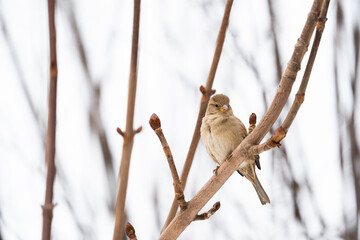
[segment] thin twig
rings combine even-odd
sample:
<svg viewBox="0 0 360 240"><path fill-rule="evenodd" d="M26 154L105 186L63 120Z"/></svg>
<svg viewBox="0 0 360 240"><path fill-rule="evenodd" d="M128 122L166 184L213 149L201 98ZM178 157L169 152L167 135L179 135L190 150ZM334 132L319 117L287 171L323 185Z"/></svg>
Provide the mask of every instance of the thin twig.
<svg viewBox="0 0 360 240"><path fill-rule="evenodd" d="M149 122L152 128L159 138L160 141L163 147L164 152L168 161L172 176L175 194L175 199L176 199L181 210L185 210L187 206L187 202L185 200L185 199L182 186L180 181L179 178L170 148L163 133L161 126L161 123L159 118L154 112L151 117Z"/></svg>
<svg viewBox="0 0 360 240"><path fill-rule="evenodd" d="M206 212L201 214L197 214L194 219L194 221L200 220L204 220L208 219L213 215L214 215L217 210L219 210L220 206L220 202L216 202L210 210Z"/></svg>
<svg viewBox="0 0 360 240"><path fill-rule="evenodd" d="M243 161L249 157L249 149L252 144L257 144L268 132L271 128L285 104L288 98L293 82L300 67L301 61L305 53L316 24L323 1L321 0L314 0L313 4L300 38L299 38L294 50L291 60L279 84L278 90L271 106L260 123L248 137L233 151L232 156L229 160L224 162L218 169L217 174L212 176L209 180L194 197L193 199L188 202L188 206L186 210L180 211L170 224L162 233L159 239L176 239L181 233L194 219L197 214L201 209L220 188L233 173ZM276 116L271 116L272 113Z"/></svg>
<svg viewBox="0 0 360 240"><path fill-rule="evenodd" d="M125 216L125 203L128 181L130 162L134 136L136 133L141 131L141 128L135 131L134 132L133 126L134 112L136 91L137 75L137 65L138 47L139 33L140 11L140 0L134 0L134 8L133 29L132 44L131 61L129 81L128 102L127 109L126 130L123 135L124 139L123 144L123 149L121 162L120 169L120 182L117 195L115 210L115 225L113 239L116 240L120 240L123 235Z"/></svg>
<svg viewBox="0 0 360 240"><path fill-rule="evenodd" d="M134 227L128 222L126 225L125 230L127 237L128 235L129 240L137 240L137 237L136 236Z"/></svg>
<svg viewBox="0 0 360 240"><path fill-rule="evenodd" d="M202 92L202 96L200 104L200 108L195 128L189 150L185 161L180 179L182 184L183 189L185 189L186 184L190 169L191 168L195 153L197 147L200 139L200 129L203 117L204 117L209 99L215 92L212 88L217 68L220 58L222 51L223 45L225 40L226 32L229 22L230 13L233 1L234 0L227 0L225 8L224 14L219 32L217 38L216 46L214 55L205 88L204 86L199 87L201 92ZM162 231L166 228L175 216L177 209L177 203L175 199L174 200L170 210Z"/></svg>
<svg viewBox="0 0 360 240"><path fill-rule="evenodd" d="M47 170L46 187L45 202L42 207L43 211L43 225L42 240L50 240L51 234L51 225L53 216L53 212L54 204L52 203L53 199L53 190L55 177L56 173L55 158L55 150L56 128L56 109L57 87L57 68L56 45L55 13L55 0L48 0L49 31L50 53L50 78L49 101L48 122L46 144L46 156Z"/></svg>

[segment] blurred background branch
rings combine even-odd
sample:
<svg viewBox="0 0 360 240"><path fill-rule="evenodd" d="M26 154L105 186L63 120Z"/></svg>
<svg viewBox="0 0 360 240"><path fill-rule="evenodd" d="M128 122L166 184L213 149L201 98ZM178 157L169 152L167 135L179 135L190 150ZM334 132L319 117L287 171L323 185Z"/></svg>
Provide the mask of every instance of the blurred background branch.
<svg viewBox="0 0 360 240"><path fill-rule="evenodd" d="M134 139L135 134L140 132L142 128L140 127L136 130L133 129L135 102L137 82L138 51L139 39L140 11L141 0L134 0L133 23L132 43L131 58L129 82L128 99L127 111L126 120L126 131L122 134L123 138L123 148L120 168L119 175L119 185L116 199L115 212L115 223L113 239L116 240L121 240L123 236L124 232L125 212L125 202L126 198L129 174L130 162ZM122 131L117 130L121 133Z"/></svg>

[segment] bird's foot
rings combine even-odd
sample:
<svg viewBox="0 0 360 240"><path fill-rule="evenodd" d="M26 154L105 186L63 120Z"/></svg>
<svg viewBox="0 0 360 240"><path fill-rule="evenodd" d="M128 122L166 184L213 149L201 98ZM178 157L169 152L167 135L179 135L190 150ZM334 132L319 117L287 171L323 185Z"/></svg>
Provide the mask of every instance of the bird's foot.
<svg viewBox="0 0 360 240"><path fill-rule="evenodd" d="M217 166L213 171L213 175L214 173L217 177L217 172L220 167L221 166Z"/></svg>

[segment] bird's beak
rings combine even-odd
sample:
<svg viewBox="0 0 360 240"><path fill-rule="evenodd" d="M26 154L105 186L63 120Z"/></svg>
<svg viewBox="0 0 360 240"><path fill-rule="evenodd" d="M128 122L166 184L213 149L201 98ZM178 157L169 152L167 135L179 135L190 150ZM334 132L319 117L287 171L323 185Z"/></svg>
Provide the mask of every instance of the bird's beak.
<svg viewBox="0 0 360 240"><path fill-rule="evenodd" d="M222 105L224 106L220 107L220 111L223 112L227 111L228 110L228 106L226 105Z"/></svg>

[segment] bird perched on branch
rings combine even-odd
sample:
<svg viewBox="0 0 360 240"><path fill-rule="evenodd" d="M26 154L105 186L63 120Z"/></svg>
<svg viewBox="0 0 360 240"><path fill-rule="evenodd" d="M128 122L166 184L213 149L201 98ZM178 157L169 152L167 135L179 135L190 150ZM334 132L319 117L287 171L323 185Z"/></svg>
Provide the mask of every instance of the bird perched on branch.
<svg viewBox="0 0 360 240"><path fill-rule="evenodd" d="M201 137L208 153L215 162L220 165L226 160L233 151L245 138L248 134L244 124L233 114L231 106L229 104L230 100L226 95L218 94L212 97L209 101L205 117L202 120L201 133ZM262 204L270 203L270 200L258 179L255 170L255 166L256 164L260 170L259 156L254 156L248 159L247 159L241 163L237 170L240 175L245 176L253 185L257 193Z"/></svg>

